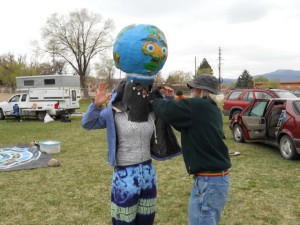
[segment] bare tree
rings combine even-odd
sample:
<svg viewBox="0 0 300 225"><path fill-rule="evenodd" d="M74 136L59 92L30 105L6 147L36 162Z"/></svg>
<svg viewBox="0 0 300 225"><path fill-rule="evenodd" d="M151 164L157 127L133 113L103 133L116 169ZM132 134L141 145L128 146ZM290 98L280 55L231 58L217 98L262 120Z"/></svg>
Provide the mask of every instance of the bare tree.
<svg viewBox="0 0 300 225"><path fill-rule="evenodd" d="M191 74L190 72L186 72L179 70L174 71L170 72L168 77L166 81L167 83L172 84L186 84L188 80L192 79L191 78Z"/></svg>
<svg viewBox="0 0 300 225"><path fill-rule="evenodd" d="M95 63L95 67L97 75L97 77L102 78L104 78L111 87L112 83L111 81L113 77L113 75L115 71L115 66L114 61L112 57L108 57L107 55L102 55L100 59L100 63Z"/></svg>
<svg viewBox="0 0 300 225"><path fill-rule="evenodd" d="M95 14L85 9L70 12L69 15L62 15L54 14L48 19L46 24L42 31L42 37L45 42L45 49L49 54L53 55L53 54L66 60L81 78L81 85L84 90L84 97L89 97L86 87L86 76L88 76L87 71L92 58L96 55L109 49L112 45L112 39L111 33L114 28L113 21L109 19L103 20L100 14Z"/></svg>
<svg viewBox="0 0 300 225"><path fill-rule="evenodd" d="M65 66L66 62L62 60L58 61L56 61L51 63L43 62L45 63L40 63L36 61L31 62L29 65L29 66L32 70L32 74L31 75L39 74L40 75L49 75L58 74L62 74L67 72L65 68Z"/></svg>
<svg viewBox="0 0 300 225"><path fill-rule="evenodd" d="M163 72L159 71L156 76L155 78L154 85L155 86L157 87L158 86L162 85L165 81L164 76L163 78L162 73Z"/></svg>

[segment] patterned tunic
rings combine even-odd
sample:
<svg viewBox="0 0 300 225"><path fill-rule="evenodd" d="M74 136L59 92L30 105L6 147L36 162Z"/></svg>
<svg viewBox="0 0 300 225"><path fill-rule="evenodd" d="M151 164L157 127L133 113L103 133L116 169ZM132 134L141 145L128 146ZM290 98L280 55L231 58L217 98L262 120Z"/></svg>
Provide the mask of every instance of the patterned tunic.
<svg viewBox="0 0 300 225"><path fill-rule="evenodd" d="M138 122L140 123L128 121L128 117L126 112L115 113L115 120L117 133L118 137L117 152L117 165L122 166L131 165L147 161L151 159L150 148L150 141L154 131L154 125L153 121L149 118L147 122ZM154 117L153 112L149 117Z"/></svg>

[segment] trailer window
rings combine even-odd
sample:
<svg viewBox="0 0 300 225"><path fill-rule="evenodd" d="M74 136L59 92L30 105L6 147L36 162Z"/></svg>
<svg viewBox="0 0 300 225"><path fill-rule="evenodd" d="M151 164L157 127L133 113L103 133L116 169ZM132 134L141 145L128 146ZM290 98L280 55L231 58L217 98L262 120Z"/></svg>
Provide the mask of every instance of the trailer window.
<svg viewBox="0 0 300 225"><path fill-rule="evenodd" d="M74 90L72 90L72 101L76 101L76 91Z"/></svg>
<svg viewBox="0 0 300 225"><path fill-rule="evenodd" d="M45 85L54 85L55 83L55 79L45 79L44 82Z"/></svg>
<svg viewBox="0 0 300 225"><path fill-rule="evenodd" d="M24 86L34 86L34 80L24 80Z"/></svg>

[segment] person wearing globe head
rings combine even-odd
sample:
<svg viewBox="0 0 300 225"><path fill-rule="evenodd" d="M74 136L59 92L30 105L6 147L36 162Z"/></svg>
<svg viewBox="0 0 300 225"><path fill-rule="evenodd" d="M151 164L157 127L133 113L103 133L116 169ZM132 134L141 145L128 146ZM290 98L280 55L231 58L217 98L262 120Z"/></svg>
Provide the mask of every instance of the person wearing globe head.
<svg viewBox="0 0 300 225"><path fill-rule="evenodd" d="M155 76L163 66L167 58L167 43L164 34L156 26L140 24L142 25L131 25L123 29L116 38L113 48L113 54L116 67L126 73L126 79L120 82L114 90L112 94L107 93L108 86L103 82L99 84L94 101L89 107L82 120L82 125L86 130L107 128L108 160L110 165L114 166L111 193L111 211L112 223L118 225L150 225L154 224L157 191L156 186L156 173L152 163L151 146L151 137L156 134L154 122L155 116L150 107L150 93ZM173 153L165 156L169 158L178 154ZM103 105L109 98L110 101L107 107Z"/></svg>

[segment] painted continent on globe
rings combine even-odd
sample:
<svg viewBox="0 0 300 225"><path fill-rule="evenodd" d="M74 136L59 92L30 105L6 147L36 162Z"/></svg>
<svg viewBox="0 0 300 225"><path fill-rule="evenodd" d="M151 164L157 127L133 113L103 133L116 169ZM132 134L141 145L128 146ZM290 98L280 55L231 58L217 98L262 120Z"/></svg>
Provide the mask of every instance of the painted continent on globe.
<svg viewBox="0 0 300 225"><path fill-rule="evenodd" d="M154 76L161 70L165 63L168 55L167 44L165 36L162 31L155 26L151 25L140 24L138 25L132 25L128 26L121 30L116 39L113 48L113 55L116 67L126 73L133 73L150 76Z"/></svg>

